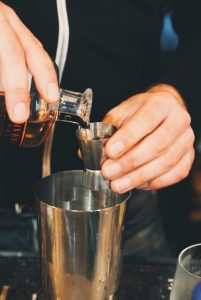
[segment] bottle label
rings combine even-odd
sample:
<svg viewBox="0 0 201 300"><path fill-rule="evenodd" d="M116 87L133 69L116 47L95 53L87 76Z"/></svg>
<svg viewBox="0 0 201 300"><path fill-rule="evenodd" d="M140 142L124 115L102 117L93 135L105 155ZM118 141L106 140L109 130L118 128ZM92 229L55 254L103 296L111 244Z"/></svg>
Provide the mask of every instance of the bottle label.
<svg viewBox="0 0 201 300"><path fill-rule="evenodd" d="M10 120L7 113L5 103L4 94L0 92L0 137L8 142L13 145L19 146L22 144L24 132L25 132L25 124L16 124L10 121Z"/></svg>

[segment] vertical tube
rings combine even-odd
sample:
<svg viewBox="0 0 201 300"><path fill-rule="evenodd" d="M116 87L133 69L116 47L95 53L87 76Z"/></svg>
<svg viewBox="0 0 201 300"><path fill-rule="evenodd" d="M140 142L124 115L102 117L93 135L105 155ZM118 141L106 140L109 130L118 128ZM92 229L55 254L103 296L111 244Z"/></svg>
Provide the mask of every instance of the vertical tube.
<svg viewBox="0 0 201 300"><path fill-rule="evenodd" d="M66 0L57 0L57 7L59 26L59 33L57 49L56 56L55 60L59 68L59 78L61 82L61 80L65 65L68 50L69 38L69 27L67 11L66 4ZM44 148L43 154L42 169L42 178L51 174L51 154L54 135L54 131L55 127L53 124L52 130L45 143Z"/></svg>

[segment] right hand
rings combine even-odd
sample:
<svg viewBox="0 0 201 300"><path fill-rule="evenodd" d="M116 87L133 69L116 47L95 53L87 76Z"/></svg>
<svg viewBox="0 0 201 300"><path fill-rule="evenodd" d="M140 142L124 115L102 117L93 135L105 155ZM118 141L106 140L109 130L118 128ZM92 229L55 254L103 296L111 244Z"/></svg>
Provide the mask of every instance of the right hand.
<svg viewBox="0 0 201 300"><path fill-rule="evenodd" d="M6 106L9 117L14 123L23 123L29 118L30 95L29 97L28 71L33 76L37 89L40 94L47 102L52 103L59 100L59 89L57 77L52 61L40 42L21 21L12 9L0 1L0 80L2 84L5 95Z"/></svg>

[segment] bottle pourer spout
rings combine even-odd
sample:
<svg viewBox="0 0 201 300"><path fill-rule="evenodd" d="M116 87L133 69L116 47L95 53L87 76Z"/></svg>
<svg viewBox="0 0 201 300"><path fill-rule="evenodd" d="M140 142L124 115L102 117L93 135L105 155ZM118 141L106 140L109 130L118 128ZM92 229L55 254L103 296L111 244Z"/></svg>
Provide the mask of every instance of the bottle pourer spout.
<svg viewBox="0 0 201 300"><path fill-rule="evenodd" d="M89 88L82 93L79 93L66 90L62 89L61 90L60 92L61 98L59 105L58 114L58 119L59 121L75 123L80 125L82 127L87 127L88 123L89 123L91 111L93 94L91 89Z"/></svg>

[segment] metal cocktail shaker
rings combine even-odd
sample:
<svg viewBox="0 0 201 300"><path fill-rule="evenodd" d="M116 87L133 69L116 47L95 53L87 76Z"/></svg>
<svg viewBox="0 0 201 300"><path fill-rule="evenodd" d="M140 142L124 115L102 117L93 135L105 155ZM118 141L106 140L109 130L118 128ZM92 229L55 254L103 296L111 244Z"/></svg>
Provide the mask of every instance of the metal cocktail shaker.
<svg viewBox="0 0 201 300"><path fill-rule="evenodd" d="M43 299L48 300L108 300L117 299L116 295L119 283L121 267L123 242L124 220L126 205L128 194L118 195L111 191L107 184L103 186L99 184L101 175L99 174L96 181L95 189L90 189L84 185L86 177L85 171L69 171L52 175L41 180L36 186L35 195L39 202L39 224L41 243L41 258L43 293ZM85 183L93 183L92 173ZM83 150L81 155L85 156ZM102 127L101 122L98 126Z"/></svg>

